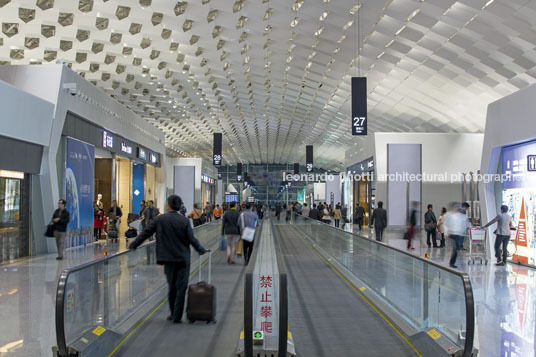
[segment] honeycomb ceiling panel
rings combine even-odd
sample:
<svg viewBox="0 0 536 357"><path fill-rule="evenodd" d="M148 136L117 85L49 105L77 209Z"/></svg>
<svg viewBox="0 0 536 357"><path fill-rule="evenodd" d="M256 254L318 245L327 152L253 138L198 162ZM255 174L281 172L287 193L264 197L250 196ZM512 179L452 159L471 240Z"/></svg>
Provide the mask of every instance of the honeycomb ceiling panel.
<svg viewBox="0 0 536 357"><path fill-rule="evenodd" d="M224 133L224 163L304 162L305 145L315 145L315 165L341 170L345 151L359 143L360 138L350 136L350 78L360 74L368 77L369 131L483 132L486 108L490 102L536 82L536 1L526 0L318 0L214 0L180 1L158 0L20 0L1 2L0 61L3 65L64 63L166 133L167 155L211 157L213 132Z"/></svg>

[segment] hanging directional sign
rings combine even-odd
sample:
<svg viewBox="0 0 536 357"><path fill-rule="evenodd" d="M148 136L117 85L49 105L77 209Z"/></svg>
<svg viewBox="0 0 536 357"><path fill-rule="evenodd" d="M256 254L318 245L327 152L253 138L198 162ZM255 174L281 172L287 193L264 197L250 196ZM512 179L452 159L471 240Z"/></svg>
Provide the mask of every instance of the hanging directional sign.
<svg viewBox="0 0 536 357"><path fill-rule="evenodd" d="M351 82L352 106L352 135L367 135L367 81L366 77L352 77Z"/></svg>
<svg viewBox="0 0 536 357"><path fill-rule="evenodd" d="M532 172L535 171L536 171L536 155L528 155L527 158L527 170Z"/></svg>
<svg viewBox="0 0 536 357"><path fill-rule="evenodd" d="M312 145L308 145L307 147L306 145L306 171L308 172L312 172L313 170L313 147Z"/></svg>
<svg viewBox="0 0 536 357"><path fill-rule="evenodd" d="M242 163L237 163L237 181L242 181Z"/></svg>
<svg viewBox="0 0 536 357"><path fill-rule="evenodd" d="M222 162L222 133L214 133L213 136L213 165L218 166L220 166Z"/></svg>

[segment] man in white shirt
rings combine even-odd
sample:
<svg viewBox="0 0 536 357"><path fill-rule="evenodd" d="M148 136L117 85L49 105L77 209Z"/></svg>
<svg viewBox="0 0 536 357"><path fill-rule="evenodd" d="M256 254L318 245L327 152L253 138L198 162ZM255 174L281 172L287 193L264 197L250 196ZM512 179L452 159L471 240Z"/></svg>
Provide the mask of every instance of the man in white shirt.
<svg viewBox="0 0 536 357"><path fill-rule="evenodd" d="M449 238L453 239L453 248L451 258L448 265L452 268L457 268L456 263L458 247L461 242L462 245L467 230L471 225L467 219L467 217L462 208L460 204L454 203L451 206L451 211L447 215L445 222L445 233Z"/></svg>

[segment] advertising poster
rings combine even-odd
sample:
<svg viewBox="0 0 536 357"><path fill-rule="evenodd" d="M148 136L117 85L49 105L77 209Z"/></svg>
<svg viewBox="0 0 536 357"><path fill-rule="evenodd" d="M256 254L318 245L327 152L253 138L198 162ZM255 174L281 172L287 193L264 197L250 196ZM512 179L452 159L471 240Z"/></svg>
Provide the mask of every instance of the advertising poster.
<svg viewBox="0 0 536 357"><path fill-rule="evenodd" d="M145 165L140 163L134 163L132 169L132 212L138 213L141 206L141 201L145 199L144 177L145 175Z"/></svg>
<svg viewBox="0 0 536 357"><path fill-rule="evenodd" d="M70 214L66 243L67 248L86 244L92 241L93 233L93 208L94 186L94 146L71 138L67 138L66 145L66 167L64 180L66 207Z"/></svg>
<svg viewBox="0 0 536 357"><path fill-rule="evenodd" d="M535 241L536 217L536 172L530 171L531 158L536 152L536 142L532 142L503 148L502 153L502 174L510 175L512 179L502 182L502 203L509 207L509 213L513 218L513 223L518 229L512 236L508 250L514 261L518 261L525 264L536 265L536 245Z"/></svg>

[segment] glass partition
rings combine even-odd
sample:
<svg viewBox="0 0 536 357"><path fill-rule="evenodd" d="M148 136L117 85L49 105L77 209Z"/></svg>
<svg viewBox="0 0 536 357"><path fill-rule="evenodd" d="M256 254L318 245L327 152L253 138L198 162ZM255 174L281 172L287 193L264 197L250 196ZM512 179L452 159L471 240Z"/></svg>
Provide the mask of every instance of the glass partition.
<svg viewBox="0 0 536 357"><path fill-rule="evenodd" d="M58 284L56 302L56 329L58 348L61 356L67 355L68 347L83 339L87 332L110 330L120 336L127 333L166 296L167 290L166 280L161 266L156 264L155 241L144 244L134 251L127 251L63 271ZM221 235L220 221L195 227L194 234L204 247L211 248L218 245ZM199 263L199 254L191 247L191 271L195 270Z"/></svg>
<svg viewBox="0 0 536 357"><path fill-rule="evenodd" d="M416 331L426 331L434 327L467 352L472 350L474 323L473 299L471 286L468 275L375 241L333 227L317 221L300 217L294 223L295 228L353 274L385 304Z"/></svg>

